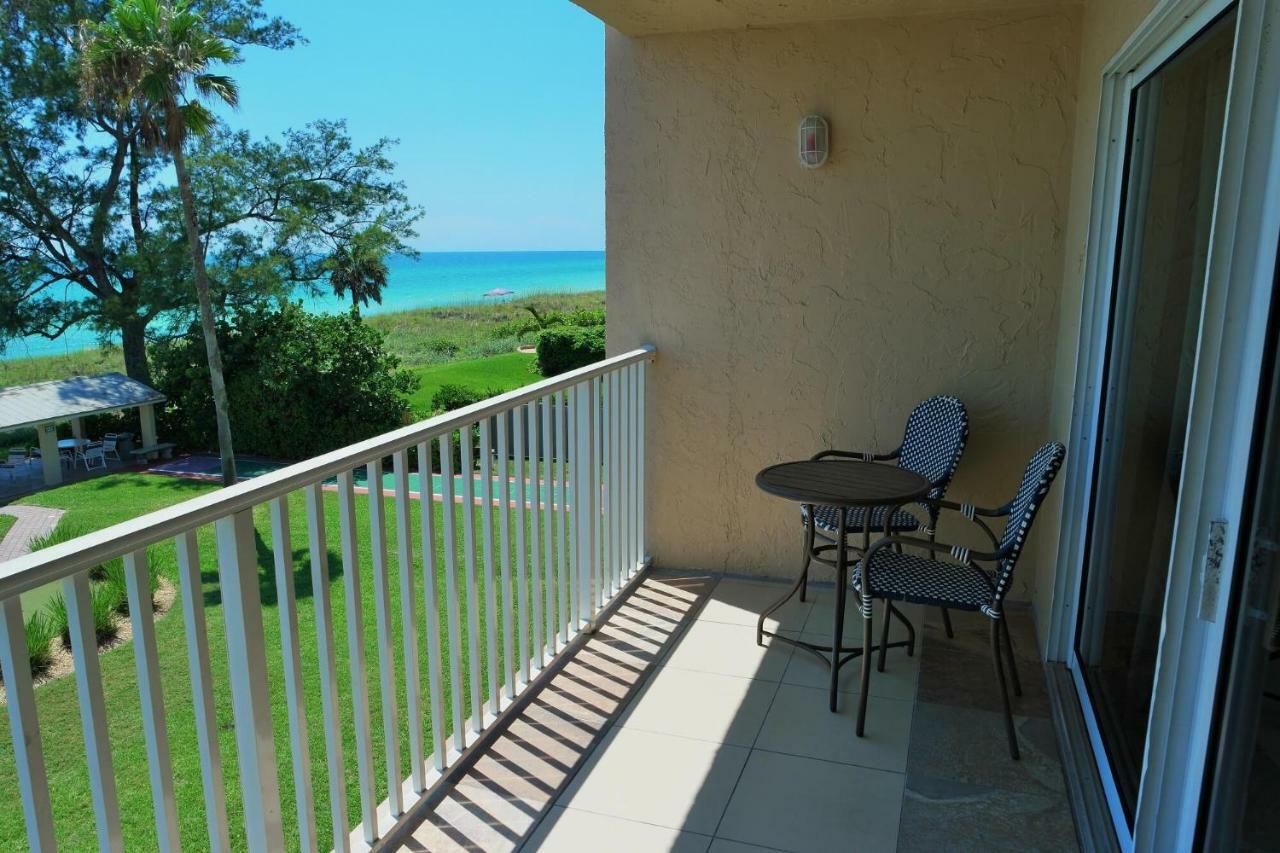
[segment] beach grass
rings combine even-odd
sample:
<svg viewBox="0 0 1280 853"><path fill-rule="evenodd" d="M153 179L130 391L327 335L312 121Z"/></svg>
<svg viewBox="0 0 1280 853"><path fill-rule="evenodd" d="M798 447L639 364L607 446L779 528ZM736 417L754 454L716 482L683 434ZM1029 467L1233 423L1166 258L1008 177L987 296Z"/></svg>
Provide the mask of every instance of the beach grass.
<svg viewBox="0 0 1280 853"><path fill-rule="evenodd" d="M532 319L528 306L532 306L542 314L552 311L605 310L605 295L602 290L578 293L540 293L515 299L419 309L367 316L366 323L384 332L388 350L397 356L408 366L466 361L514 351L519 344L533 342L533 333L513 334L512 327Z"/></svg>
<svg viewBox="0 0 1280 853"><path fill-rule="evenodd" d="M157 844L132 641L99 655L126 849L154 849ZM56 831L60 849L97 849L75 680L64 676L37 687L36 695ZM155 626L180 831L184 846L204 847L206 835L200 764L183 613L176 605ZM309 727L310 786L314 794L320 849L331 848L325 732L322 722L317 623L303 499L299 491L288 498L293 583L297 598L299 652L303 663L303 692ZM143 474L114 474L44 492L22 502L65 509L64 522L90 531L217 490L216 485L178 478ZM219 743L233 848L243 847L243 806L236 767L236 747L214 531L206 525L197 536ZM270 520L265 505L253 511L276 755L287 847L297 849L298 843L276 580ZM323 496L339 696L348 819L352 826L360 820L347 625L336 494L326 491ZM364 648L377 799L386 797L385 754L371 561L369 498L358 494L355 509ZM9 806L0 810L0 850L26 847L13 750L0 748L0 795ZM466 619L459 640L461 681L443 684L445 720L417 719L429 751L433 724L453 729L451 693L458 690L465 714L471 707ZM176 587L179 582L175 545L170 541L146 549L149 567ZM416 599L422 602L423 586L420 519L417 510L410 513ZM404 678L396 677L402 777L409 774ZM439 599L435 604L443 625L446 615L443 544L437 535L434 551ZM487 683L487 645L482 641L477 666L481 697L499 686ZM399 586L392 583L391 636L401 638ZM482 638L486 634L483 573L478 573L475 601ZM494 509L451 506L459 530L464 512L474 511L477 530L483 513ZM8 717L0 714L0 743L9 744ZM389 520L388 536L393 563L398 532ZM444 505L432 503L436 531L441 529ZM427 661L425 632L419 631L419 662ZM463 566L464 537L458 537L456 559ZM394 520L393 499L387 499L383 517ZM443 672L450 672L448 647L444 648ZM462 596L463 613L473 602Z"/></svg>
<svg viewBox="0 0 1280 853"><path fill-rule="evenodd" d="M102 347L55 355L26 357L4 360L0 360L0 387L6 387L59 379L80 375L90 375L108 372L124 372L123 350L113 344Z"/></svg>

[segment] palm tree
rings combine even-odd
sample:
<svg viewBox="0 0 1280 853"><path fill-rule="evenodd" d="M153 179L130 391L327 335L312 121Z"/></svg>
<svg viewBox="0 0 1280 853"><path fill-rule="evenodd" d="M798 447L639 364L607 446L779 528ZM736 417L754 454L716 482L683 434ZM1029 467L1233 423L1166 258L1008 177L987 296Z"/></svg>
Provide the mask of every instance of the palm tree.
<svg viewBox="0 0 1280 853"><path fill-rule="evenodd" d="M358 317L360 304L368 305L370 301L381 304L382 291L386 286L389 272L385 261L390 235L383 229L374 225L356 235L333 252L326 262L329 271L330 283L337 298L343 298L349 292L352 303L352 314Z"/></svg>
<svg viewBox="0 0 1280 853"><path fill-rule="evenodd" d="M145 145L172 158L182 204L186 236L190 247L201 322L211 381L224 486L236 483L228 401L191 181L184 158L184 146L189 137L207 134L217 121L203 101L218 101L234 107L238 101L238 86L230 77L207 72L213 62L229 63L238 57L235 48L211 33L188 0L116 0L101 23L85 22L81 29L81 88L87 102L113 104L118 111L137 110Z"/></svg>

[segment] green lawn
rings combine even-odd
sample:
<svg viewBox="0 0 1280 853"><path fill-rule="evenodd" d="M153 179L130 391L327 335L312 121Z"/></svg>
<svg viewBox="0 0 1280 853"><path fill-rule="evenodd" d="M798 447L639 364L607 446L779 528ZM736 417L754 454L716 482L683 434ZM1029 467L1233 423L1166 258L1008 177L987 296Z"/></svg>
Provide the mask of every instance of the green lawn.
<svg viewBox="0 0 1280 853"><path fill-rule="evenodd" d="M457 384L479 392L505 392L539 380L540 376L533 371L534 355L515 352L511 352L484 358L415 367L410 369L420 378L419 389L408 398L411 409L421 417L430 414L432 396L444 384Z"/></svg>
<svg viewBox="0 0 1280 853"><path fill-rule="evenodd" d="M0 514L0 539L2 541L17 520L14 516L4 514Z"/></svg>
<svg viewBox="0 0 1280 853"><path fill-rule="evenodd" d="M59 847L92 850L96 842L74 679L60 678L37 689L37 701ZM127 849L154 849L155 838L132 643L101 655L111 740ZM157 623L157 636L182 841L196 849L205 847L206 831L183 617L177 605ZM41 493L23 502L67 509L64 521L92 531L210 491L217 487L194 481L151 475L120 473ZM315 611L303 497L296 492L288 501L312 776L321 849L332 844L320 698ZM224 780L234 847L244 847L225 641L212 527L205 527L198 534ZM254 511L270 685L287 845L297 848L296 818L280 648L280 628L269 519L264 506ZM333 611L349 821L357 824L359 808L351 700L352 689L335 493L324 493L330 593ZM369 540L369 497L355 496L362 616L378 799L387 796ZM26 845L12 749L0 747L0 849L21 849ZM170 541L147 549L150 568L177 584L175 547ZM464 638L459 638L463 673L467 672L466 645L467 600L463 578L462 515L466 508L454 506L459 540L457 552ZM414 592L421 604L423 584L419 514L414 507L411 535L415 553ZM403 676L397 675L403 777L408 775L408 747ZM402 673L399 590L395 588L391 607L397 673ZM446 624L443 545L435 545L441 625ZM386 500L389 563L395 578L394 500ZM447 642L442 642L446 692L444 731L452 730ZM425 704L427 659L424 616L419 618L419 647ZM483 633L485 619L483 573L478 567L478 606ZM432 721L425 706L420 726L429 753ZM0 743L9 744L8 717L0 718ZM434 503L435 527L440 541L442 504ZM471 507L479 536L481 513L492 510ZM485 660L480 661L481 680L487 682ZM494 686L484 682L481 695L486 697ZM471 707L464 675L464 704Z"/></svg>

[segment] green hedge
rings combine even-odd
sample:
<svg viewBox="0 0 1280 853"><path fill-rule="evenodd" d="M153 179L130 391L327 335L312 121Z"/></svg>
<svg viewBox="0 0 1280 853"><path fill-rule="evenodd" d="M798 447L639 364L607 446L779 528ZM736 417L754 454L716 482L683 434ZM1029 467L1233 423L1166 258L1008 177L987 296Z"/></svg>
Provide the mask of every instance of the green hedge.
<svg viewBox="0 0 1280 853"><path fill-rule="evenodd" d="M563 326L546 329L538 335L536 368L543 377L551 377L602 360L605 355L605 332L603 326Z"/></svg>
<svg viewBox="0 0 1280 853"><path fill-rule="evenodd" d="M406 409L405 398L417 387L417 377L399 367L399 360L386 351L382 334L348 313L331 316L310 314L291 303L278 310L244 310L218 329L228 391L234 451L284 459L303 459L380 434L402 425ZM203 338L195 326L185 336L154 346L151 359L157 386L170 400L158 419L161 436L187 449L216 450L215 422Z"/></svg>

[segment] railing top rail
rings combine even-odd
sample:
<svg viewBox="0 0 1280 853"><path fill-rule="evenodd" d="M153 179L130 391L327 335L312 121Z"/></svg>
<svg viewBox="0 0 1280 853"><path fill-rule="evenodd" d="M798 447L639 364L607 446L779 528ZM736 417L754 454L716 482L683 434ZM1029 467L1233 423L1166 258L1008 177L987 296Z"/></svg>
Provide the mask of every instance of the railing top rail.
<svg viewBox="0 0 1280 853"><path fill-rule="evenodd" d="M5 562L0 564L0 601L173 537L180 533L325 480L355 466L410 447L517 406L626 366L655 359L655 347L646 345L572 371L383 434L174 505Z"/></svg>

